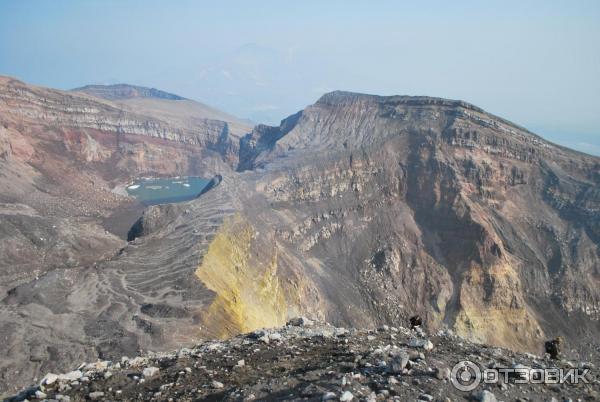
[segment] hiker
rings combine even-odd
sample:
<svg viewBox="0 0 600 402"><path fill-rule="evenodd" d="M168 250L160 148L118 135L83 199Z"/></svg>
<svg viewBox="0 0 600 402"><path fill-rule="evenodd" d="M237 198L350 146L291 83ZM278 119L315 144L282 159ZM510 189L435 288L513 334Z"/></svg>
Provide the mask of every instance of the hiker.
<svg viewBox="0 0 600 402"><path fill-rule="evenodd" d="M422 326L422 322L423 322L422 318L418 315L417 315L410 317L410 319L409 320L411 329L416 329L414 328L418 327Z"/></svg>
<svg viewBox="0 0 600 402"><path fill-rule="evenodd" d="M555 359L556 360L560 358L561 352L561 346L564 342L562 337L560 336L556 338L545 342L545 352L549 354L551 359Z"/></svg>

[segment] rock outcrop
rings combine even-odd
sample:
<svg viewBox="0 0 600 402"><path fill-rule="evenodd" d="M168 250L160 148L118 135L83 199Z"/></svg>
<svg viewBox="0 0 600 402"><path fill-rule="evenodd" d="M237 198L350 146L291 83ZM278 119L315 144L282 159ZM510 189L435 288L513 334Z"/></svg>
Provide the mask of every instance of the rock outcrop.
<svg viewBox="0 0 600 402"><path fill-rule="evenodd" d="M381 327L376 330L357 330L312 323L255 331L222 342L210 341L171 352L81 364L76 370L60 375L49 373L36 385L7 400L11 402L42 395L57 400L82 401L88 400L161 401L221 400L226 401L278 400L403 401L411 400L426 401L463 400L480 401L517 400L524 395L535 400L596 400L600 397L598 377L591 372L598 364L593 362L556 361L544 356L536 356L472 343L455 335L450 331L441 331L433 336L399 327ZM493 369L500 373L502 369L564 369L583 374L587 382L556 384L524 383L513 376L506 383L501 373L495 383L478 385L467 391L457 389L453 384L458 384L457 371L452 370L459 362L469 360L485 369Z"/></svg>

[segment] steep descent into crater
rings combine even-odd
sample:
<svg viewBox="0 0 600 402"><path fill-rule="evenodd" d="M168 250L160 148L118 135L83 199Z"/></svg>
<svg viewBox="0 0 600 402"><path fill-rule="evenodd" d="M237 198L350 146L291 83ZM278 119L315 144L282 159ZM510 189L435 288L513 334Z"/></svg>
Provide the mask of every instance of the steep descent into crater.
<svg viewBox="0 0 600 402"><path fill-rule="evenodd" d="M383 97L341 92L326 94L314 105L282 122L279 128L258 127L242 140L240 159L242 170L260 168L258 172L245 174L274 210L272 226L280 241L277 246L298 250L318 262L323 294L336 301L332 314L342 321L392 321L411 312L420 312L431 326L449 325L473 339L532 350L539 344L543 334L563 333L574 339L586 338L597 332L600 309L599 296L600 160L550 143L524 129L464 102L422 97ZM246 214L251 221L255 211Z"/></svg>
<svg viewBox="0 0 600 402"><path fill-rule="evenodd" d="M1 263L4 297L0 306L4 359L0 366L3 384L23 384L49 371L63 371L75 362L137 354L140 349L167 350L204 338L225 337L260 327L283 325L288 318L303 314L345 326L363 327L404 322L410 315L420 314L429 330L449 326L470 339L536 352L545 336L565 335L573 347L599 335L600 293L600 159L556 146L525 130L465 102L423 97L385 97L339 92L330 93L276 127L260 125L247 134L236 134L225 121L205 121L197 125L175 117L176 102L155 117L145 108L135 112L127 105L81 94L40 89L6 79L0 93L4 151L5 183L27 183L42 198L28 200L14 189L4 195L2 220L13 228L2 237L3 250L33 250L41 255L34 269L16 252ZM207 178L220 173L219 184L197 199L179 204L154 206L145 210L143 234L127 244L97 229L96 215L58 215L39 206L94 199L82 183L72 193L57 178L75 171L78 184L93 178L109 188L116 178L159 170L163 175L196 174ZM38 239L55 238L72 241L62 254ZM10 271L17 260L28 274L20 277ZM74 156L71 163L56 155Z"/></svg>

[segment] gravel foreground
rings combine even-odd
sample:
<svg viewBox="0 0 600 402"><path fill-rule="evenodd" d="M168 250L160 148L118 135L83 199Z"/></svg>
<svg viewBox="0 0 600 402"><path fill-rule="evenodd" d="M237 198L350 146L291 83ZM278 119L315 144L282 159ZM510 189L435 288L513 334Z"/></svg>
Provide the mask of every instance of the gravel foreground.
<svg viewBox="0 0 600 402"><path fill-rule="evenodd" d="M594 362L580 362L564 360L550 360L548 355L541 357L472 343L446 330L430 337L420 329L413 330L385 326L376 330L362 330L338 328L325 324L315 324L306 318L299 318L278 329L260 330L224 341L209 341L192 348L183 348L173 353L150 354L132 359L124 357L120 362L102 361L82 365L72 372L63 374L48 374L36 385L4 401L44 400L81 401L89 400L106 401L245 401L256 400L425 401L600 401L600 384ZM515 384L513 379L508 383L481 385L472 391L465 392L457 390L450 379L453 366L462 360L470 360L485 368L518 367L543 368L588 368L588 384Z"/></svg>

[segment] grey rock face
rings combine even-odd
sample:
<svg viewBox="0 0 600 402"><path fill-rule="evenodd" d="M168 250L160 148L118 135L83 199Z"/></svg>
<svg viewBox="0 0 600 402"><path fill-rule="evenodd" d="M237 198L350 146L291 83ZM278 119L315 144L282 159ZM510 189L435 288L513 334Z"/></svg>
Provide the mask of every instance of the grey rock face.
<svg viewBox="0 0 600 402"><path fill-rule="evenodd" d="M407 353L403 352L402 352L397 355L393 357L391 363L390 368L390 372L397 374L401 374L403 371L407 366L409 362L409 357Z"/></svg>
<svg viewBox="0 0 600 402"><path fill-rule="evenodd" d="M348 281L368 290L374 303L368 303L350 287L327 297L336 304L370 312L350 320L363 320L373 324L406 320L408 314L419 313L433 330L448 316L458 332L476 339L536 351L544 339L544 333L571 332L570 339L579 339L575 332L598 331L598 291L584 278L596 277L599 238L595 233L599 223L598 159L551 144L524 129L463 102L421 97L382 97L338 92L329 94L293 118L294 124L267 138L282 137L251 158L263 169L250 177L278 215L286 217L285 221L270 220L284 248L294 250L322 262L335 285L317 284L328 290ZM576 327L560 327L559 316L567 320L575 310L579 312ZM567 245L571 240L576 248L591 250L591 254L572 253ZM566 194L573 191L583 195L579 201ZM488 327L488 319L497 323Z"/></svg>

